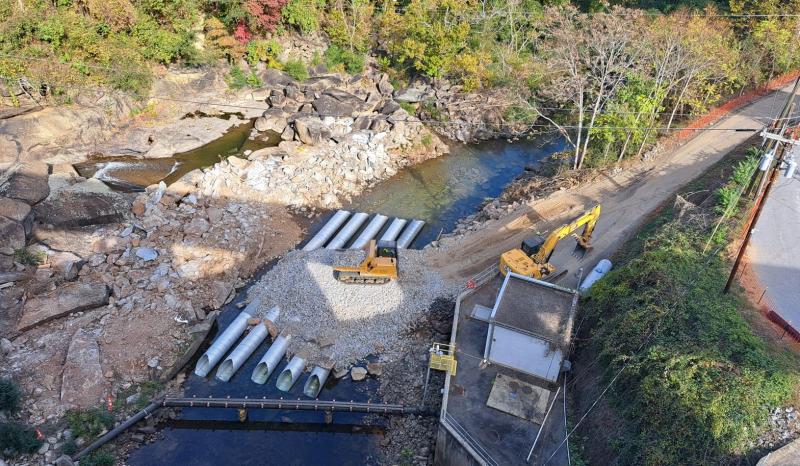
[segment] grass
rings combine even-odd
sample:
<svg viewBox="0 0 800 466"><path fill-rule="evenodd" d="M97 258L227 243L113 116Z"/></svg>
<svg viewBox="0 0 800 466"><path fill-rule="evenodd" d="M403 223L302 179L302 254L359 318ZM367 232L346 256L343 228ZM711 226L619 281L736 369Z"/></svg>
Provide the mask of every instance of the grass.
<svg viewBox="0 0 800 466"><path fill-rule="evenodd" d="M103 450L97 450L88 455L80 460L80 466L113 466L116 462L114 455L107 451Z"/></svg>
<svg viewBox="0 0 800 466"><path fill-rule="evenodd" d="M114 411L124 411L128 406L126 403L126 399L130 396L139 393L140 395L138 400L129 407L134 410L139 411L148 405L152 398L163 388L163 384L156 381L145 381L126 390L119 392L114 403Z"/></svg>
<svg viewBox="0 0 800 466"><path fill-rule="evenodd" d="M82 437L86 439L95 437L105 430L109 429L113 426L114 420L113 415L106 410L100 407L84 410L70 410L66 412L65 419L75 438Z"/></svg>
<svg viewBox="0 0 800 466"><path fill-rule="evenodd" d="M36 252L31 251L26 248L19 248L14 251L14 260L19 263L25 265L38 265L43 263L46 257L45 253L40 251Z"/></svg>
<svg viewBox="0 0 800 466"><path fill-rule="evenodd" d="M679 221L669 207L651 220L617 258L618 267L594 286L583 308L592 335L579 349L608 366L602 386L625 365L608 397L610 407L624 422L617 432L602 432L603 438L614 438L613 447L619 464L716 464L747 453L759 432L764 428L771 409L790 402L799 380L796 361L788 352L772 349L752 331L742 316L745 303L736 296L720 294L730 266L725 256L717 253L703 253L703 246L717 217L716 206L695 208L687 219ZM724 173L728 183L741 182L743 170L727 161L729 168L715 172L717 177ZM601 432L582 432L586 436L600 436ZM718 236L719 246L727 242L727 237Z"/></svg>

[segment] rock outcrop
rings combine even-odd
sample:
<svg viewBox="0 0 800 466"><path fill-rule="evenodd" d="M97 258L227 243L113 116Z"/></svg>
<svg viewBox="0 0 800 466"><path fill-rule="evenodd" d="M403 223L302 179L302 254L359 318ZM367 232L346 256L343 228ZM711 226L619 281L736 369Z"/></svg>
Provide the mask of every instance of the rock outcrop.
<svg viewBox="0 0 800 466"><path fill-rule="evenodd" d="M100 359L100 349L94 335L79 328L72 337L65 360L61 386L61 402L78 409L86 409L95 407L102 402L109 393L109 386L103 374Z"/></svg>
<svg viewBox="0 0 800 466"><path fill-rule="evenodd" d="M104 284L73 284L61 287L49 294L35 297L27 301L24 306L22 316L17 326L17 331L23 331L43 323L72 313L94 308L108 304L109 290Z"/></svg>

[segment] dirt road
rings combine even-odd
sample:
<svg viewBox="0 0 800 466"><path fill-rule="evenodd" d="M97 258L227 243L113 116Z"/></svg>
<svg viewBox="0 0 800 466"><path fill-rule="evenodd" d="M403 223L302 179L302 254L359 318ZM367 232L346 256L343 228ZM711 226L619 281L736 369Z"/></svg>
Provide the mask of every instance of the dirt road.
<svg viewBox="0 0 800 466"><path fill-rule="evenodd" d="M502 252L519 245L522 239L536 231L545 234L555 227L570 220L597 203L602 203L603 210L593 237L594 249L580 261L572 257L573 241L565 240L555 251L551 261L561 270L567 268L570 272L558 281L569 286L575 286L574 273L581 267L588 268L613 254L660 204L671 198L678 188L695 178L752 135L752 132L734 131L735 128L759 129L776 111L776 103L784 102L791 86L764 96L747 106L727 116L708 131L703 131L683 145L633 168L612 176L607 176L572 190L558 192L542 200L536 200L499 219L488 222L485 227L462 236L443 239L440 248L431 252L430 264L448 278L465 281L496 262Z"/></svg>

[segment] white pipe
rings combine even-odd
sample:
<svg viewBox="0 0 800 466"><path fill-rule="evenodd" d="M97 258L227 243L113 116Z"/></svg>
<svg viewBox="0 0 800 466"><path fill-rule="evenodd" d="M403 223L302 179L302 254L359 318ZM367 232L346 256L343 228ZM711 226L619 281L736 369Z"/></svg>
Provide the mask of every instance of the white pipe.
<svg viewBox="0 0 800 466"><path fill-rule="evenodd" d="M285 392L289 391L299 378L305 368L306 361L302 357L295 355L280 374L276 383L276 387L280 390Z"/></svg>
<svg viewBox="0 0 800 466"><path fill-rule="evenodd" d="M404 248L408 248L424 226L425 222L421 220L412 220L411 222L405 229L397 241L397 248L403 249Z"/></svg>
<svg viewBox="0 0 800 466"><path fill-rule="evenodd" d="M376 214L374 217L357 238L351 245L349 249L362 249L371 240L377 235L382 227L389 218L380 214Z"/></svg>
<svg viewBox="0 0 800 466"><path fill-rule="evenodd" d="M348 240L352 237L369 216L367 213L360 212L353 215L350 219L334 238L330 241L326 247L326 249L343 249Z"/></svg>
<svg viewBox="0 0 800 466"><path fill-rule="evenodd" d="M286 352L292 335L279 335L273 342L269 349L258 363L250 379L257 384L264 384L274 370L279 364Z"/></svg>
<svg viewBox="0 0 800 466"><path fill-rule="evenodd" d="M247 327L247 322L260 304L260 299L257 298L252 301L216 339L209 348L198 361L195 370L195 374L204 378L223 357L244 332Z"/></svg>
<svg viewBox="0 0 800 466"><path fill-rule="evenodd" d="M260 322L253 327L247 335L235 349L230 353L217 370L216 377L219 381L227 382L252 354L265 339L269 333L266 325Z"/></svg>
<svg viewBox="0 0 800 466"><path fill-rule="evenodd" d="M395 218L380 239L382 241L395 241L400 233L407 222L407 220L400 218Z"/></svg>
<svg viewBox="0 0 800 466"><path fill-rule="evenodd" d="M350 215L350 211L338 210L333 216L307 244L303 247L302 251L312 251L321 248L334 234Z"/></svg>
<svg viewBox="0 0 800 466"><path fill-rule="evenodd" d="M274 306L274 307L268 310L265 315L264 319L267 320L272 321L270 322L275 323L280 315L280 309L278 306Z"/></svg>
<svg viewBox="0 0 800 466"><path fill-rule="evenodd" d="M611 270L613 264L607 259L601 259L598 263L594 268L587 276L581 284L579 288L580 291L584 291L589 289L593 284L604 276L607 272Z"/></svg>
<svg viewBox="0 0 800 466"><path fill-rule="evenodd" d="M303 393L310 398L317 398L326 381L330 374L331 370L319 366L315 366L308 378L304 386Z"/></svg>

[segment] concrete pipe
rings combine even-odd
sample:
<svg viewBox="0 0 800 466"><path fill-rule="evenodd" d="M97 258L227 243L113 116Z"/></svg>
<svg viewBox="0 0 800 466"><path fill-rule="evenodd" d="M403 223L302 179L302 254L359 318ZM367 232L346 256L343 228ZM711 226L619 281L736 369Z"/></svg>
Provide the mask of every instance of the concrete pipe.
<svg viewBox="0 0 800 466"><path fill-rule="evenodd" d="M407 220L400 218L395 218L384 233L380 239L382 241L395 241L406 224Z"/></svg>
<svg viewBox="0 0 800 466"><path fill-rule="evenodd" d="M264 323L259 323L251 329L247 335L225 359L217 370L216 377L219 381L227 382L241 367L252 354L267 337L269 334L268 326ZM277 318L280 309L276 306L269 310L267 315L273 315Z"/></svg>
<svg viewBox="0 0 800 466"><path fill-rule="evenodd" d="M367 219L370 215L360 212L353 215L350 219L333 239L327 244L326 249L343 249L345 245Z"/></svg>
<svg viewBox="0 0 800 466"><path fill-rule="evenodd" d="M351 215L349 211L339 210L333 216L307 244L303 247L302 251L312 251L320 248L324 246L326 242L330 239L347 219Z"/></svg>
<svg viewBox="0 0 800 466"><path fill-rule="evenodd" d="M247 322L253 315L255 311L260 305L260 300L256 297L214 341L209 348L198 361L194 373L201 377L205 377L223 357L244 332L247 327Z"/></svg>
<svg viewBox="0 0 800 466"><path fill-rule="evenodd" d="M297 381L305 369L306 360L302 357L295 355L280 374L276 383L276 387L281 391L288 392Z"/></svg>
<svg viewBox="0 0 800 466"><path fill-rule="evenodd" d="M279 335L273 342L269 349L261 359L252 373L251 380L258 384L264 384L278 365L284 356L291 340L291 335Z"/></svg>
<svg viewBox="0 0 800 466"><path fill-rule="evenodd" d="M405 229L397 241L397 247L402 249L403 248L408 248L424 226L425 222L421 220L412 220L411 222Z"/></svg>
<svg viewBox="0 0 800 466"><path fill-rule="evenodd" d="M589 289L593 284L604 276L607 272L611 270L613 264L607 259L601 259L598 263L590 273L586 277L581 284L579 288L580 291L584 291Z"/></svg>
<svg viewBox="0 0 800 466"><path fill-rule="evenodd" d="M310 398L316 398L319 394L330 374L331 370L319 366L315 366L308 378L304 386L303 393Z"/></svg>
<svg viewBox="0 0 800 466"><path fill-rule="evenodd" d="M378 234L381 229L388 219L388 217L377 213L358 237L351 245L348 249L361 249Z"/></svg>

